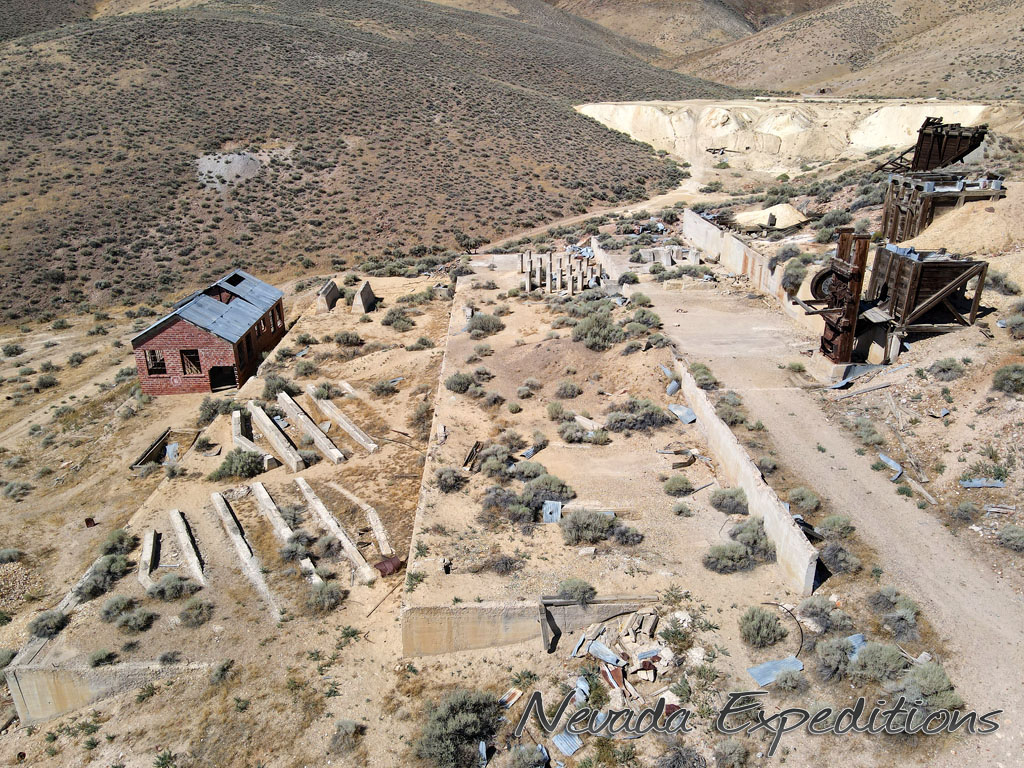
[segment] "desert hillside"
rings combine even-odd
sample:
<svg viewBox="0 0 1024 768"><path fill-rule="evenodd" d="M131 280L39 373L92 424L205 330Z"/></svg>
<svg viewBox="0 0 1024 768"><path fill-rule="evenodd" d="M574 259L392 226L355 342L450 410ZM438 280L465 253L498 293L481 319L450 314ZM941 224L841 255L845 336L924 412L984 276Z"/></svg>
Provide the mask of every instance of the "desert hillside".
<svg viewBox="0 0 1024 768"><path fill-rule="evenodd" d="M257 10L227 2L159 13L102 17L0 45L0 74L6 85L0 111L0 174L7 180L0 196L0 310L6 320L92 303L155 301L170 288L199 282L235 264L266 273L426 255L587 210L595 204L637 199L674 185L679 174L673 162L574 113L572 103L622 98L678 98L729 93L726 89L649 66L602 43L609 33L580 24L569 32L425 3L334 1L300 14L294 2L267 3Z"/></svg>
<svg viewBox="0 0 1024 768"><path fill-rule="evenodd" d="M824 87L829 93L905 97L1019 98L1019 85L1022 69L1024 5L1006 0L941 0L925 3L914 0L841 0L717 49L684 56L676 64L680 70L720 82L771 90L815 91Z"/></svg>

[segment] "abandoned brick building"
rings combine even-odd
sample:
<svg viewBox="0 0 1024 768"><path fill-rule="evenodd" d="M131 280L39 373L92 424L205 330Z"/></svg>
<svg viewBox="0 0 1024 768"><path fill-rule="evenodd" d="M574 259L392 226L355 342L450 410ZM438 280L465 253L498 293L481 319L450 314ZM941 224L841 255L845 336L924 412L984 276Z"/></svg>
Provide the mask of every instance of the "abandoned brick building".
<svg viewBox="0 0 1024 768"><path fill-rule="evenodd" d="M266 352L273 348L285 333L282 292L241 270L234 270L205 289L195 292L175 304L171 312L131 339L142 392L151 395L199 393L240 386L255 373Z"/></svg>

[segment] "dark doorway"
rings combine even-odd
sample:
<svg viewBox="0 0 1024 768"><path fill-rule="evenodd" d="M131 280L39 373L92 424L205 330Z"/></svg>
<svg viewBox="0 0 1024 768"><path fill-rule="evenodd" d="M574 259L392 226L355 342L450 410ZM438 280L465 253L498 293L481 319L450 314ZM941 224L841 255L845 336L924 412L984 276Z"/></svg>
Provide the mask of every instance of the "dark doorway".
<svg viewBox="0 0 1024 768"><path fill-rule="evenodd" d="M232 366L212 366L209 371L211 391L215 391L232 388L236 387L236 379L235 368Z"/></svg>

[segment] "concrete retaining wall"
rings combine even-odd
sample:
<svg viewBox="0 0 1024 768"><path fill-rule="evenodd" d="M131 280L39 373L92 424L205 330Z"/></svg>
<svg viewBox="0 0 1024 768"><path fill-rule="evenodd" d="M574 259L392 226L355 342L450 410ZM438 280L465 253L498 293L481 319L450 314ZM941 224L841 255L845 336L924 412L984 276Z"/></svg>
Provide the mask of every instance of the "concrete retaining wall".
<svg viewBox="0 0 1024 768"><path fill-rule="evenodd" d="M640 602L595 603L587 606L571 605L546 607L547 632L541 624L541 605L535 601L511 603L489 602L466 605L406 607L401 611L403 656L434 655L515 644L531 640L540 641L544 638L582 629L592 624L638 610Z"/></svg>
<svg viewBox="0 0 1024 768"><path fill-rule="evenodd" d="M305 467L304 461L285 435L261 407L250 401L248 404L248 408L255 424L261 431L278 455L284 465L288 467L290 471L297 472Z"/></svg>
<svg viewBox="0 0 1024 768"><path fill-rule="evenodd" d="M6 672L7 683L23 726L51 719L86 706L98 700L122 691L138 688L149 682L168 677L175 669L164 665L141 663L120 663L115 666L98 669L86 668L55 668L49 665L34 667L10 667Z"/></svg>
<svg viewBox="0 0 1024 768"><path fill-rule="evenodd" d="M778 300L785 313L816 334L820 334L823 329L823 322L820 316L808 316L800 306L791 301L781 285L784 267L780 266L773 272L768 268L769 257L752 248L735 235L702 218L690 209L683 212L682 230L685 237L702 251L705 259L719 263L733 273L745 275L750 279L753 288Z"/></svg>
<svg viewBox="0 0 1024 768"><path fill-rule="evenodd" d="M284 392L280 392L277 397L279 405L297 424L302 431L310 437L317 448L331 463L338 464L346 460L344 455L318 426L301 408L290 395Z"/></svg>
<svg viewBox="0 0 1024 768"><path fill-rule="evenodd" d="M698 387L693 377L681 362L677 360L676 367L680 375L682 393L697 417L697 424L704 435L709 449L729 483L742 488L746 496L750 513L763 517L766 534L776 547L777 563L791 587L801 594L808 595L812 591L818 553L799 529L775 492L763 479L760 472L732 431L716 414L714 407L706 393Z"/></svg>
<svg viewBox="0 0 1024 768"><path fill-rule="evenodd" d="M306 391L312 401L326 417L330 419L348 434L354 440L371 453L377 451L379 447L371 438L341 412L339 408L329 399L318 399L315 395L315 388L313 384L307 384Z"/></svg>
<svg viewBox="0 0 1024 768"><path fill-rule="evenodd" d="M243 573L263 599L271 611L272 616L275 621L280 621L282 612L271 592L263 574L260 562L245 539L241 525L221 494L212 492L211 498L214 508L228 537L236 550Z"/></svg>
<svg viewBox="0 0 1024 768"><path fill-rule="evenodd" d="M469 605L406 607L401 612L403 655L408 657L440 654L514 644L541 637L539 609L536 602L510 603L477 603Z"/></svg>

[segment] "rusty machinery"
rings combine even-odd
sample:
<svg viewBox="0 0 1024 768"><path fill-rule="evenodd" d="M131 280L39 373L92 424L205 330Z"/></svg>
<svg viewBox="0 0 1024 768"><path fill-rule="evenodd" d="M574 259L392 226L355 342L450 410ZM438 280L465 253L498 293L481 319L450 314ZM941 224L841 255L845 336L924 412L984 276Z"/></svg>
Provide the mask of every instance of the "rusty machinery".
<svg viewBox="0 0 1024 768"><path fill-rule="evenodd" d="M821 315L825 326L821 337L820 350L824 356L836 363L851 362L856 336L856 330L870 241L870 236L866 234L855 234L852 227L839 228L839 238L836 255L827 268L818 272L811 281L812 302L799 301L808 313Z"/></svg>
<svg viewBox="0 0 1024 768"><path fill-rule="evenodd" d="M882 349L881 362L891 363L898 354L901 341L911 333L938 333L952 331L975 323L985 282L988 264L939 251L923 251L886 244L877 246L867 290L863 291L869 242L868 235L855 235L850 228L842 228L837 253L830 265L816 274L811 281L812 302L795 299L809 314L821 315L825 324L820 346L822 354L835 363L850 363L856 351L863 352L863 343L877 343Z"/></svg>

